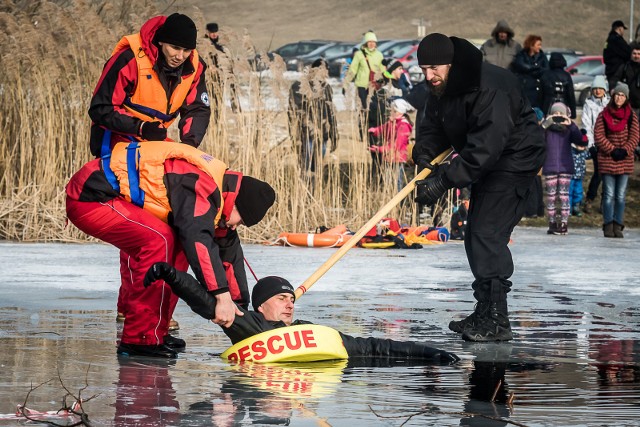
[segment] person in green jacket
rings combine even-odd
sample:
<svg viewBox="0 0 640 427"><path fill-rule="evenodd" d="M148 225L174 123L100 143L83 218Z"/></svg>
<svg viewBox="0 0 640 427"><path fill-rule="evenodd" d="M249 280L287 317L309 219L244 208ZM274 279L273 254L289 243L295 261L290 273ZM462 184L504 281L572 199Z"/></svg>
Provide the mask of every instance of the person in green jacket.
<svg viewBox="0 0 640 427"><path fill-rule="evenodd" d="M376 85L378 80L382 80L382 73L386 70L382 62L384 58L381 52L377 50L377 37L371 30L364 35L363 42L359 50L355 53L351 64L348 70L345 82L349 82L353 81L356 87L362 110L368 110L368 99L370 96L370 90L377 90Z"/></svg>

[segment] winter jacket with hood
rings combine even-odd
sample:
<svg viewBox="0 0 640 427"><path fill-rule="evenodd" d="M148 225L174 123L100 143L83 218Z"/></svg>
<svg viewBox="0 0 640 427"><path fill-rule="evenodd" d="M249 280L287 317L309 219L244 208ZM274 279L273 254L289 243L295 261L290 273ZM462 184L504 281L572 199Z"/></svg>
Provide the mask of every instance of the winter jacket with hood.
<svg viewBox="0 0 640 427"><path fill-rule="evenodd" d="M543 105L542 110L546 115L554 102L561 102L571 109L571 119L576 119L576 103L573 82L570 74L563 69L568 65L562 53L554 52L550 54L549 65L550 69L544 72L542 76L541 82L543 93Z"/></svg>
<svg viewBox="0 0 640 427"><path fill-rule="evenodd" d="M484 61L498 66L502 68L508 69L513 61L514 57L522 48L520 44L513 39L514 35L514 31L510 27L505 20L500 20L492 31L490 39L486 40L480 49L482 52L484 57ZM501 32L505 32L508 34L507 41L503 42L498 39L498 34Z"/></svg>
<svg viewBox="0 0 640 427"><path fill-rule="evenodd" d="M132 138L139 139L138 134L142 120L127 113L123 107L125 100L133 94L136 89L139 76L137 63L132 50L127 47L115 53L106 63L94 92L89 109L89 115L92 119L91 134L91 153L99 157L105 131L111 131L111 146L118 142L128 141ZM167 103L178 80L185 76L195 73L191 87L178 110L180 118L179 123L180 141L196 147L201 143L209 123L210 113L210 103L204 76L206 66L200 57L197 69L193 67L192 61L188 59L177 69L168 71L159 47L154 40L157 31L166 21L166 16L157 16L149 20L141 27L140 34L142 51L149 57L158 76L167 93Z"/></svg>
<svg viewBox="0 0 640 427"><path fill-rule="evenodd" d="M466 40L455 37L450 37L454 45L454 54L444 94L440 97L430 92L426 105L425 113L418 132L413 153L414 162L420 155L432 159L449 147L453 147L458 154L446 169L446 177L456 188L463 188L493 173L500 173L535 176L543 163L545 152L545 143L541 128L537 124L536 114L523 96L517 77L509 71L483 61L481 52Z"/></svg>
<svg viewBox="0 0 640 427"><path fill-rule="evenodd" d="M571 145L580 143L582 139L582 134L573 121L570 125L551 124L545 131L546 147L546 158L543 167L543 175L574 174L574 165Z"/></svg>
<svg viewBox="0 0 640 427"><path fill-rule="evenodd" d="M385 68L382 62L384 58L381 52L375 48L371 50L364 45L354 54L352 62L348 70L346 81L353 81L356 87L364 88L368 88L370 83L370 70L374 73L376 80L382 79Z"/></svg>
<svg viewBox="0 0 640 427"><path fill-rule="evenodd" d="M588 143L588 148L591 148L595 146L594 131L596 120L598 116L610 101L610 97L606 92L606 87L605 90L605 95L601 98L597 98L592 95L586 99L584 104L581 118L582 126L587 131Z"/></svg>

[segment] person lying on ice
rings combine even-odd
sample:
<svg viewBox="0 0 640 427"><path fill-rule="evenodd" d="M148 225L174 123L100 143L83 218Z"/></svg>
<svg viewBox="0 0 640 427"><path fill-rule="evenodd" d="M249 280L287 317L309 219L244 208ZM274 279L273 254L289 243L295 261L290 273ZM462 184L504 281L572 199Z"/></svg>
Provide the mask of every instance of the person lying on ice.
<svg viewBox="0 0 640 427"><path fill-rule="evenodd" d="M294 320L294 312L295 294L293 286L285 279L277 276L269 276L258 280L252 291L251 299L254 312L239 308L244 315L236 317L231 325L221 324L215 321L216 300L195 278L188 274L177 270L166 263L160 262L154 264L147 273L144 280L145 287L154 288L157 281L162 280L171 287L174 293L188 304L193 311L208 320L212 319L221 326L224 332L234 344L265 331L288 326L313 323L305 320ZM408 341L404 342L387 339L353 337L339 332L349 358L358 357L373 357L403 359L418 359L449 363L457 362L459 358L454 354L421 343Z"/></svg>
<svg viewBox="0 0 640 427"><path fill-rule="evenodd" d="M129 255L132 261L128 265L133 284L127 293L128 310L118 351L120 355L176 358L176 350L185 349L185 341L168 334L169 322L178 299L166 285L145 289L142 283L146 273L155 262L167 262L184 272L190 266L196 276L217 302L216 309L211 318L221 325L230 325L240 312L236 305L248 307L249 293L243 262L244 257L236 227L240 225L251 226L259 222L275 201L275 191L267 183L228 169L224 163L189 145L167 141L153 142L117 143L109 157L89 161L71 178L66 188L66 209L69 220L85 233L114 245Z"/></svg>

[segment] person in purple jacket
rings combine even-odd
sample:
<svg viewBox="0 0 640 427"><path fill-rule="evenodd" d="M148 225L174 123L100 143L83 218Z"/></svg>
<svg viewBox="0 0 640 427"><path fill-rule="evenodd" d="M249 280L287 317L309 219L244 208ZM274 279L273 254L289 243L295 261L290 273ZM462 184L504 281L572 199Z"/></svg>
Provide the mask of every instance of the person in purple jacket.
<svg viewBox="0 0 640 427"><path fill-rule="evenodd" d="M551 106L549 114L542 125L545 130L546 150L546 159L544 163L542 172L544 179L544 185L546 196L546 208L549 221L549 228L546 234L566 235L568 231L568 220L570 213L570 207L569 190L572 176L574 172L574 167L571 148L572 144L580 144L582 140L582 135L578 127L570 118L571 111L563 102L556 102ZM560 205L559 217L556 205Z"/></svg>

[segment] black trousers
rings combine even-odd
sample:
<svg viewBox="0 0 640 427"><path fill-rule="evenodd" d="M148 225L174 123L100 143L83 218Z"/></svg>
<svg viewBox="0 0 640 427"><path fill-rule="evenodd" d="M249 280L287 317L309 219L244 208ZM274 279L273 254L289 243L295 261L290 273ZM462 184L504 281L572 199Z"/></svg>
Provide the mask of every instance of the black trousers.
<svg viewBox="0 0 640 427"><path fill-rule="evenodd" d="M510 278L514 270L513 262L508 245L512 231L523 216L527 200L535 175L526 176L506 173L491 173L480 181L472 185L469 210L465 235L465 248L470 267L475 279L472 285L475 299L482 302L492 302L505 301L512 285Z"/></svg>
<svg viewBox="0 0 640 427"><path fill-rule="evenodd" d="M589 183L587 192L586 197L589 200L593 201L597 196L598 191L601 181L601 177L598 171L598 167L597 154L596 156L592 156L593 166L594 171Z"/></svg>

